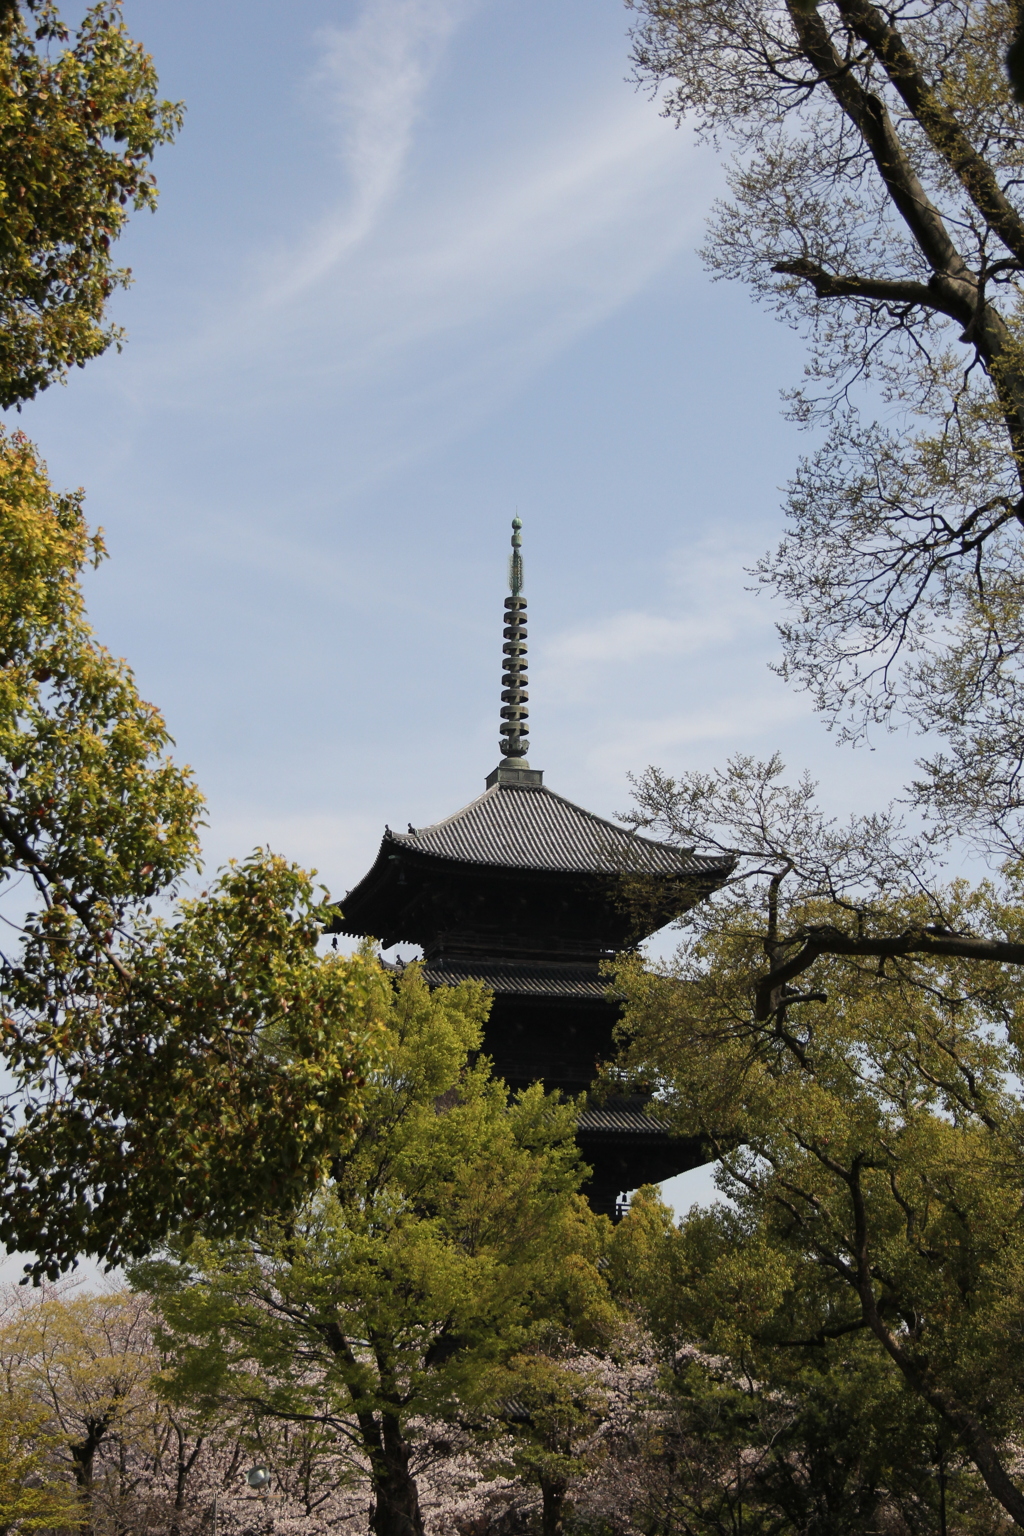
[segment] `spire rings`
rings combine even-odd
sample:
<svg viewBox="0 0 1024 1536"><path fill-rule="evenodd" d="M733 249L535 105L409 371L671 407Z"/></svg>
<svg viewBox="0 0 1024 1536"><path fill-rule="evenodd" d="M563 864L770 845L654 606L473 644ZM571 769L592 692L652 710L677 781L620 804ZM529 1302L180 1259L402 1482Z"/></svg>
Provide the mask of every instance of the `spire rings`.
<svg viewBox="0 0 1024 1536"><path fill-rule="evenodd" d="M503 660L500 748L505 758L525 759L528 749L527 669L527 603L522 593L523 567L521 548L521 521L518 516L513 519L512 552L509 563L509 579L511 594L504 599Z"/></svg>

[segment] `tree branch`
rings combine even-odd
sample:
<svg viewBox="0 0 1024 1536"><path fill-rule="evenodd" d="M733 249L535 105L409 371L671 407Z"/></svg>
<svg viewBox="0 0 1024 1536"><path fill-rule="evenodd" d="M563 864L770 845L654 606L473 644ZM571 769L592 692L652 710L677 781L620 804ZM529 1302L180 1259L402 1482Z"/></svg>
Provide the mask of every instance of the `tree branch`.
<svg viewBox="0 0 1024 1536"><path fill-rule="evenodd" d="M937 97L900 34L868 0L836 0L839 12L858 37L874 52L899 95L925 133L932 146L958 178L980 214L1018 261L1024 261L1024 222L1004 194L991 167L973 145L958 118Z"/></svg>
<svg viewBox="0 0 1024 1536"><path fill-rule="evenodd" d="M1009 367L994 371L991 365L1008 354L1010 339L1007 323L996 307L985 302L983 285L954 244L940 212L926 192L897 133L883 100L866 89L842 60L817 9L805 10L798 0L786 0L790 18L803 52L846 115L859 131L889 195L933 273L931 284L948 307L942 310L964 326L963 341L972 343L989 370L1016 453L1024 457L1024 377L1018 364L1012 360ZM988 169L962 135L959 175L971 174L974 194L982 195L982 168ZM994 211L1002 221L1004 243L1014 250L1009 206L999 192L1000 205ZM867 0L847 0L867 27ZM1020 457L1018 475L1024 489L1024 458ZM913 61L905 49L907 69L914 70Z"/></svg>
<svg viewBox="0 0 1024 1536"><path fill-rule="evenodd" d="M853 1321L830 1328L823 1328L809 1338L789 1340L770 1340L773 1346L783 1348L818 1347L824 1346L827 1342L862 1330L868 1326L866 1319L862 1316Z"/></svg>
<svg viewBox="0 0 1024 1536"><path fill-rule="evenodd" d="M934 932L925 929L907 930L901 934L889 936L853 936L829 925L808 929L798 952L771 969L758 985L755 992L754 1017L759 1022L767 1022L785 1000L782 989L795 978L807 970L823 955L834 955L883 958L917 955L966 959L1013 965L1024 965L1024 943Z"/></svg>
<svg viewBox="0 0 1024 1536"><path fill-rule="evenodd" d="M841 59L817 10L808 13L789 0L788 11L802 50L843 111L859 131L891 198L933 271L965 284L963 322L968 323L974 313L970 290L977 288L977 282L947 231L942 215L928 196L894 128L885 104L861 85Z"/></svg>
<svg viewBox="0 0 1024 1536"><path fill-rule="evenodd" d="M857 1286L866 1323L912 1387L952 1429L966 1449L990 1491L1019 1527L1024 1528L1024 1495L1006 1470L995 1446L974 1415L951 1394L940 1389L927 1365L917 1361L894 1336L881 1317L875 1295L869 1257L867 1209L859 1179L850 1181L855 1223L858 1275Z"/></svg>
<svg viewBox="0 0 1024 1536"><path fill-rule="evenodd" d="M887 303L918 306L942 313L963 324L963 303L956 304L939 292L938 285L907 280L903 281L864 278L853 275L832 274L807 257L778 262L771 270L776 274L796 276L810 282L818 298L848 297L872 299Z"/></svg>
<svg viewBox="0 0 1024 1536"><path fill-rule="evenodd" d="M41 859L4 811L0 810L0 832L29 868L40 875L67 903L79 918L90 937L115 971L126 984L131 985L135 980L132 972L127 969L102 938L94 931L91 905L68 888L64 882L51 871L45 861Z"/></svg>

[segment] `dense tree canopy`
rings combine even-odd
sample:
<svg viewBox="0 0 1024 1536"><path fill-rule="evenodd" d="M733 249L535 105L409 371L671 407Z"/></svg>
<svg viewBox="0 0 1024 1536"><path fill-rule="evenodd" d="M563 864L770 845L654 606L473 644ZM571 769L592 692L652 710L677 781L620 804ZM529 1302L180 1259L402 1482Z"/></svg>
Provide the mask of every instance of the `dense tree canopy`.
<svg viewBox="0 0 1024 1536"><path fill-rule="evenodd" d="M88 9L71 44L56 6L47 0L0 6L0 406L7 407L29 399L120 340L123 332L106 318L107 303L114 290L131 282L130 271L114 266L109 250L126 222L129 208L154 208L157 188L149 167L158 146L171 140L182 119L181 107L157 98L157 79L151 59L127 34L117 0L102 0Z"/></svg>
<svg viewBox="0 0 1024 1536"><path fill-rule="evenodd" d="M751 1536L790 1532L861 1536L880 1531L954 1530L978 1535L1005 1529L1005 1518L947 1428L862 1331L834 1326L828 1284L805 1266L798 1285L789 1284L787 1255L748 1211L721 1204L693 1210L679 1222L651 1189L639 1192L626 1219L616 1230L609 1252L611 1285L644 1318L661 1348L665 1397L659 1405L659 1445L649 1482L648 1523L701 1536L729 1536L741 1529Z"/></svg>
<svg viewBox="0 0 1024 1536"><path fill-rule="evenodd" d="M159 712L140 698L129 670L97 644L85 620L78 572L103 546L86 528L79 497L55 495L28 440L0 435L0 888L6 937L0 944L3 1052L11 1083L0 1120L0 1241L38 1255L38 1267L52 1273L87 1251L112 1261L141 1251L182 1221L205 1220L224 1230L302 1197L354 1127L360 1078L372 1056L382 995L378 970L369 959L321 961L315 952L324 917L309 876L267 853L227 870L201 895L171 906L179 880L196 865L202 802L190 774L167 758L168 733Z"/></svg>
<svg viewBox="0 0 1024 1536"><path fill-rule="evenodd" d="M724 773L670 779L651 772L639 787L645 817L689 840L695 822L740 855L728 892L687 915L685 939L673 964L653 972L632 957L616 973L626 997L624 1070L659 1089L682 1134L703 1137L739 1210L704 1227L691 1223L704 1314L697 1342L712 1352L726 1344L824 1357L832 1341L858 1335L902 1379L1016 1522L1024 1526L1024 1501L1013 1448L1024 1414L1020 1342L1024 1337L1024 1243L1020 1191L1024 1181L1020 956L1024 903L1012 875L1004 887L926 884L923 854L883 816L833 824L817 810L809 783L787 789L777 760L761 766L740 758Z"/></svg>
<svg viewBox="0 0 1024 1536"><path fill-rule="evenodd" d="M594 1217L576 1192L581 1176L573 1135L576 1109L535 1086L512 1101L477 1053L488 1001L478 983L430 992L414 966L397 982L383 1061L367 1085L364 1126L350 1150L336 1159L331 1179L303 1211L287 1221L267 1223L229 1244L176 1245L176 1262L145 1261L132 1274L153 1293L164 1320L162 1340L172 1362L167 1389L175 1400L229 1405L255 1419L315 1426L347 1445L354 1469L367 1470L373 1492L372 1529L380 1536L423 1536L417 1478L438 1456L450 1455L452 1435L472 1441L507 1391L530 1393L541 1370L547 1383L565 1379L557 1357L561 1347L599 1343L613 1332L617 1318L598 1266L606 1220ZM551 1494L558 1509L565 1482Z"/></svg>

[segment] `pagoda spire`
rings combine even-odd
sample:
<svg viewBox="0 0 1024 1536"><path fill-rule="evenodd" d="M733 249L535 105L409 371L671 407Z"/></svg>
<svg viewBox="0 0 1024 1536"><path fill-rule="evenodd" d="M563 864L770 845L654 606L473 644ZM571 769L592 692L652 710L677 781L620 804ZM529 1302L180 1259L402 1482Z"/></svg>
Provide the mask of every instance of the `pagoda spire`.
<svg viewBox="0 0 1024 1536"><path fill-rule="evenodd" d="M501 724L500 750L503 754L503 766L527 768L528 737L527 646L527 604L523 592L523 563L521 549L521 520L517 515L512 522L512 553L509 560L509 577L510 595L505 598Z"/></svg>
<svg viewBox="0 0 1024 1536"><path fill-rule="evenodd" d="M522 523L517 515L512 522L511 552L508 569L510 594L504 600L504 630L500 741L501 761L486 779L487 789L496 786L537 789L543 786L542 770L531 768L527 759L529 744L527 673L527 605L523 590Z"/></svg>

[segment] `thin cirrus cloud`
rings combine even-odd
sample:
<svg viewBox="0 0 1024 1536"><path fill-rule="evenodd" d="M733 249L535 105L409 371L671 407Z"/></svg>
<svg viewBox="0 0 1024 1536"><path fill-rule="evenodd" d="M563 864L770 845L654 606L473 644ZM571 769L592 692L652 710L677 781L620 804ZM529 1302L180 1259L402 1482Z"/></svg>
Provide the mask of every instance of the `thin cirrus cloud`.
<svg viewBox="0 0 1024 1536"><path fill-rule="evenodd" d="M507 309L510 303L535 313L540 299L541 330L549 329L551 312L558 312L566 334L610 310L632 294L690 238L699 216L687 202L679 173L688 158L647 104L630 98L596 106L582 124L567 125L558 138L506 165L500 183L431 213L400 232L375 277L379 311L395 314L395 332L373 328L375 339L390 345L435 338L439 332L498 320L518 331L523 315Z"/></svg>
<svg viewBox="0 0 1024 1536"><path fill-rule="evenodd" d="M773 648L769 636L774 616L769 606L736 580L751 552L737 547L720 549L694 542L662 563L660 572L650 571L652 607L614 611L599 622L568 626L541 648L534 674L546 706L553 706L553 739L557 753L571 761L581 722L600 704L600 728L582 763L596 790L612 796L626 774L653 762L671 771L718 762L724 744L735 742L739 720L745 737L767 754L778 744L778 731L804 727L812 715L809 701L766 674L764 663ZM663 598L669 611L658 611L657 598Z"/></svg>
<svg viewBox="0 0 1024 1536"><path fill-rule="evenodd" d="M557 637L545 648L544 659L548 666L559 670L612 663L629 665L643 659L686 655L698 652L710 645L733 638L733 626L727 614L678 618L640 611L628 611L611 616L600 625L574 630Z"/></svg>
<svg viewBox="0 0 1024 1536"><path fill-rule="evenodd" d="M722 744L735 742L737 716L743 719L746 734L754 739L762 734L773 739L778 728L806 719L811 713L810 705L799 695L741 687L729 696L712 701L695 700L691 708L653 717L620 721L607 742L599 743L588 755L588 764L613 783L651 762L671 772L696 765L707 766L722 759ZM694 759L695 748L702 749Z"/></svg>
<svg viewBox="0 0 1024 1536"><path fill-rule="evenodd" d="M546 684L578 696L585 695L590 681L606 676L610 667L636 668L639 662L654 664L696 654L731 657L736 647L756 643L760 650L775 616L758 592L741 585L743 568L751 564L751 550L730 544L723 548L695 543L664 560L661 575L651 572L652 595L678 611L674 614L647 608L612 612L600 621L567 628L544 645L538 657Z"/></svg>
<svg viewBox="0 0 1024 1536"><path fill-rule="evenodd" d="M351 28L324 33L317 76L343 177L315 221L275 257L255 256L242 296L224 305L216 322L162 359L169 372L206 380L204 407L246 414L260 393L280 397L283 380L296 403L314 391L355 424L357 454L346 461L353 484L359 479L358 444L379 460L374 418L387 430L390 467L480 418L566 346L625 303L693 239L706 197L709 162L691 150L643 99L622 88L619 78L573 103L547 102L548 121L535 109L531 131L451 161L448 147L420 131L448 46L479 5L470 0L368 0ZM229 371L240 387L223 389Z"/></svg>
<svg viewBox="0 0 1024 1536"><path fill-rule="evenodd" d="M345 208L314 235L273 294L282 303L328 275L340 260L369 235L400 182L413 140L416 122L448 41L476 7L475 0L368 0L352 26L326 28L319 34L322 56L315 78L327 101L325 111L335 131L337 152L350 186Z"/></svg>

